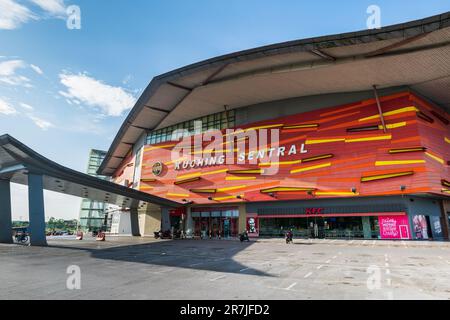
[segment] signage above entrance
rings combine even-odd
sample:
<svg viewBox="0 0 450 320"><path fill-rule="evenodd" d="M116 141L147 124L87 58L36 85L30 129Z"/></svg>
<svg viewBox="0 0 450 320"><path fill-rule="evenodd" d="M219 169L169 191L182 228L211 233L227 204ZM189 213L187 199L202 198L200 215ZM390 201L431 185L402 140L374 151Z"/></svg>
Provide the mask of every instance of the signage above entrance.
<svg viewBox="0 0 450 320"><path fill-rule="evenodd" d="M271 160L274 156L277 160L283 157L309 153L304 144L299 145L293 144L288 147L286 146L281 146L277 148L268 148L246 152L242 152L237 155L237 164L243 164L257 162L258 160L267 159ZM177 170L199 168L217 165L234 164L234 150L204 150L203 153L213 154L221 154L217 156L204 157L187 160L174 161L174 169ZM231 158L233 163L227 163L228 157L227 153L231 151L233 155Z"/></svg>

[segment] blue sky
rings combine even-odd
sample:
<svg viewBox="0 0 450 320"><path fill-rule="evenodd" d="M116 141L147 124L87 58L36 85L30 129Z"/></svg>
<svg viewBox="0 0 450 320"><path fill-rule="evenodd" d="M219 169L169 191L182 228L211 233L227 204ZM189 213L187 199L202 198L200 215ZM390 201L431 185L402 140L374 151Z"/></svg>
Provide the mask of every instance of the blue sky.
<svg viewBox="0 0 450 320"><path fill-rule="evenodd" d="M235 51L278 42L365 29L368 16L366 12L368 6L374 4L381 8L381 22L383 26L404 22L450 11L450 0L404 0L390 1L360 0L339 1L197 0L183 1L149 0L0 0L0 134L9 133L49 158L76 170L85 171L89 148L108 149L121 123L136 99L154 76L194 62ZM47 216L77 218L80 199L47 193ZM13 213L15 218L27 216L25 188L15 187L13 197L15 203ZM76 4L81 10L81 30L71 30L66 27L66 7Z"/></svg>

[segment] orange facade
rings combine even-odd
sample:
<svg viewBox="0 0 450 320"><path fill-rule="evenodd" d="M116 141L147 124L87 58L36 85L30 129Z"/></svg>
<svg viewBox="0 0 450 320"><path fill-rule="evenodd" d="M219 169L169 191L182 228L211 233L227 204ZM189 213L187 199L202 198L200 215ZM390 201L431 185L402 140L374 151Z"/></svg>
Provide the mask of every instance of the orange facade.
<svg viewBox="0 0 450 320"><path fill-rule="evenodd" d="M450 148L449 114L408 92L380 98L386 127L384 132L375 100L368 100L246 125L239 129L258 128L279 129L281 147L287 149L277 160L279 171L276 175L261 174L268 166L267 158L256 164L217 165L175 170L175 165L170 153L178 141L145 146L142 158L142 175L140 179L140 190L177 201L192 201L197 204L234 203L249 201L268 201L385 195L428 193L448 195ZM134 160L131 156L126 159L114 177L116 181L132 180ZM248 155L251 150L239 150L223 141L224 150L232 150L237 157L244 152ZM156 175L152 171L156 162L162 162L162 174ZM293 144L297 147L297 153L287 154Z"/></svg>

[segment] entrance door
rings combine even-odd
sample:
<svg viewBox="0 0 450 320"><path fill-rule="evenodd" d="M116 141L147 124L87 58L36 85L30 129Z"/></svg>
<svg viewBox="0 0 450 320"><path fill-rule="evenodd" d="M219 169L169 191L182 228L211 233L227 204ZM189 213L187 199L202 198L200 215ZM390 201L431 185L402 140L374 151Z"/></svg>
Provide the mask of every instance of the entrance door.
<svg viewBox="0 0 450 320"><path fill-rule="evenodd" d="M400 238L403 239L410 239L409 231L409 227L406 225L400 225L399 228L400 234Z"/></svg>
<svg viewBox="0 0 450 320"><path fill-rule="evenodd" d="M325 221L323 217L321 216L316 216L314 217L309 217L308 220L309 226L308 224L309 230L309 232L312 238L324 238L325 236Z"/></svg>
<svg viewBox="0 0 450 320"><path fill-rule="evenodd" d="M226 219L223 219L223 230L224 238L229 238L231 235L231 228L230 221L232 221L228 218L224 218Z"/></svg>
<svg viewBox="0 0 450 320"><path fill-rule="evenodd" d="M202 217L201 220L201 232L200 236L204 239L206 239L209 235L209 218L205 217Z"/></svg>
<svg viewBox="0 0 450 320"><path fill-rule="evenodd" d="M427 225L427 237L428 239L432 239L433 238L432 234L431 225L430 216L425 216Z"/></svg>

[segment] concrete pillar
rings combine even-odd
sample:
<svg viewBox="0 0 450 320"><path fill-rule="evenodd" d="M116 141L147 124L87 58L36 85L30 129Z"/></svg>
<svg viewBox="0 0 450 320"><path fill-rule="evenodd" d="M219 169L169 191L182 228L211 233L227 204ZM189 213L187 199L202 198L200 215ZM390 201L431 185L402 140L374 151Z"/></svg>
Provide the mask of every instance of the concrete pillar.
<svg viewBox="0 0 450 320"><path fill-rule="evenodd" d="M365 217L362 217L363 230L364 238L366 239L370 239L372 238L372 234L370 222L370 217L363 216Z"/></svg>
<svg viewBox="0 0 450 320"><path fill-rule="evenodd" d="M13 243L12 236L12 224L11 203L10 182L7 180L0 180L0 243Z"/></svg>
<svg viewBox="0 0 450 320"><path fill-rule="evenodd" d="M442 214L443 220L444 236L446 240L450 240L450 214L449 216L450 210L450 201L446 200L443 200L442 203Z"/></svg>
<svg viewBox="0 0 450 320"><path fill-rule="evenodd" d="M140 218L140 230L141 236L154 236L154 232L157 232L161 230L161 209L159 206L148 204L145 209L139 210Z"/></svg>
<svg viewBox="0 0 450 320"><path fill-rule="evenodd" d="M187 207L186 210L185 230L185 231L187 239L188 238L192 238L194 234L194 222L192 216L192 212L191 207Z"/></svg>
<svg viewBox="0 0 450 320"><path fill-rule="evenodd" d="M131 208L130 211L131 228L131 232L132 236L140 236L139 225L139 216L138 209L136 208Z"/></svg>
<svg viewBox="0 0 450 320"><path fill-rule="evenodd" d="M30 234L30 241L31 245L36 246L46 246L47 244L45 230L45 216L44 201L43 180L43 176L39 174L29 173L28 176L28 186L29 208L29 220L30 224L29 228Z"/></svg>
<svg viewBox="0 0 450 320"><path fill-rule="evenodd" d="M246 206L245 204L241 204L239 207L239 224L238 231L239 233L243 233L246 229L247 231L247 217Z"/></svg>

